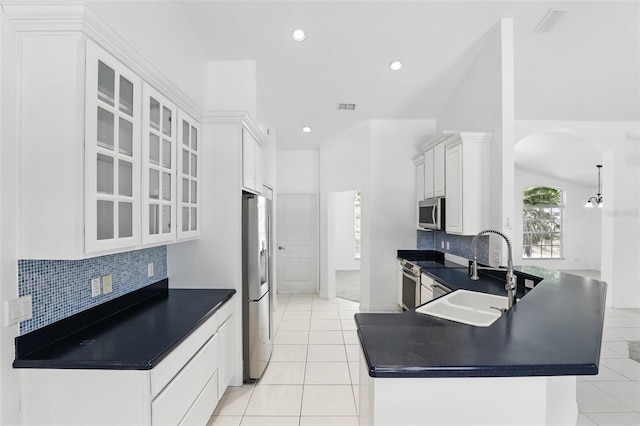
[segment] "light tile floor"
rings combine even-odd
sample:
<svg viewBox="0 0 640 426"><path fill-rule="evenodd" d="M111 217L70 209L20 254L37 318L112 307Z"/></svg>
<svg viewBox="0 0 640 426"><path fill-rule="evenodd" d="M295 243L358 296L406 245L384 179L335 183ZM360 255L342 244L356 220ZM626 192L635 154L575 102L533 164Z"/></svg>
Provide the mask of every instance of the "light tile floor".
<svg viewBox="0 0 640 426"><path fill-rule="evenodd" d="M577 379L577 397L579 412L577 425L581 426L592 425L609 426L620 425L640 425L640 363L629 358L628 341L633 340L640 340L640 309L606 309L599 373L597 376L582 376Z"/></svg>
<svg viewBox="0 0 640 426"><path fill-rule="evenodd" d="M278 308L274 313L275 340L271 360L261 379L255 384L246 384L241 387L230 387L221 399L209 422L213 426L245 426L250 425L271 426L320 426L328 425L357 426L359 346L353 317L359 308L359 303L339 298L330 300L323 299L316 295L296 295L278 294Z"/></svg>
<svg viewBox="0 0 640 426"><path fill-rule="evenodd" d="M278 297L278 307L274 314L274 326L277 330L271 361L259 383L236 387L230 387L220 401L209 422L211 426L236 426L257 425L266 426L357 425L359 347L353 317L358 310L358 303L342 299L325 300L313 295L280 295ZM583 376L577 378L577 395L579 414L577 425L599 425L603 426L626 425L640 425L640 363L628 358L628 340L640 340L640 309L606 309L600 368L598 376Z"/></svg>

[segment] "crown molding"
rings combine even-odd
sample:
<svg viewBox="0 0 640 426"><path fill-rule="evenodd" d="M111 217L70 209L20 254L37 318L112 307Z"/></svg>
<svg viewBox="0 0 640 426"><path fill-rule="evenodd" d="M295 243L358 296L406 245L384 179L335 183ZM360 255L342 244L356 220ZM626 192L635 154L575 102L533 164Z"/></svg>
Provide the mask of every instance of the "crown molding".
<svg viewBox="0 0 640 426"><path fill-rule="evenodd" d="M164 94L181 109L198 120L202 115L202 108L196 103L144 57L141 53L99 16L93 10L84 0L66 0L62 1L52 0L2 0L0 3L12 27L18 34L41 35L48 35L73 32L82 34L106 50L145 81Z"/></svg>
<svg viewBox="0 0 640 426"><path fill-rule="evenodd" d="M256 139L261 146L266 146L269 142L269 141L260 129L251 115L245 111L209 111L203 113L201 117L201 123L235 123L244 126Z"/></svg>

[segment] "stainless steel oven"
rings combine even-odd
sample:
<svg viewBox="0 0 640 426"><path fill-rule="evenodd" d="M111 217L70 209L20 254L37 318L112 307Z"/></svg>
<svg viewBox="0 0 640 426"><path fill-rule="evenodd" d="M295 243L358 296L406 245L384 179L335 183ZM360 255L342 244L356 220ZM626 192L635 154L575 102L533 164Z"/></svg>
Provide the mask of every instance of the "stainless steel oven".
<svg viewBox="0 0 640 426"><path fill-rule="evenodd" d="M400 264L402 274L401 295L401 305L403 309L408 310L412 309L420 305L421 283L421 272L419 267L406 260L402 260Z"/></svg>

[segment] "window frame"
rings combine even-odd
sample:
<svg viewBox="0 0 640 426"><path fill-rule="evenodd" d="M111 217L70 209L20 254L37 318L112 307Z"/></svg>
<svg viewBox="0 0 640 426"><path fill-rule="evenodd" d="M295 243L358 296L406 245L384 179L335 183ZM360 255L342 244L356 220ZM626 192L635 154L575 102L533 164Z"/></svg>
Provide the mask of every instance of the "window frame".
<svg viewBox="0 0 640 426"><path fill-rule="evenodd" d="M541 185L524 188L522 192L523 201L522 216L522 260L560 260L564 259L564 237L565 195L565 191L561 188ZM535 188L549 188L558 192L560 200L559 204L525 204L524 200L525 192ZM551 218L545 219L533 219L525 213L527 209L551 214ZM547 224L547 226L541 226L539 231L532 231L528 229L527 222L532 220ZM532 256L533 250L530 250L528 256L526 252L527 247L538 248L539 256ZM545 240L544 234L557 234L558 239ZM534 239L530 236L540 235L539 243L533 244ZM557 224L558 229L550 231L550 229ZM558 254L554 256L554 248L557 248ZM546 256L543 248L548 248ZM550 244L542 244L548 240ZM545 212L545 208L552 211Z"/></svg>

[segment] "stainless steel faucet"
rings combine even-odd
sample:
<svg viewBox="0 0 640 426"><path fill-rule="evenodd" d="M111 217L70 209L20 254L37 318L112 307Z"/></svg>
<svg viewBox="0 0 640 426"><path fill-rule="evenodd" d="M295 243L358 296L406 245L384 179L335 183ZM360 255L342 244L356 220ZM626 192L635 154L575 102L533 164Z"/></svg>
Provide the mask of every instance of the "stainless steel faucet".
<svg viewBox="0 0 640 426"><path fill-rule="evenodd" d="M510 309L516 301L516 290L517 288L515 276L513 272L512 247L510 239L504 233L492 229L488 229L480 232L472 238L472 255L473 259L471 265L470 276L472 280L478 280L478 269L489 270L506 270L503 268L499 268L478 266L476 253L477 249L477 241L478 237L484 234L491 233L499 235L506 241L508 249L508 260L506 272L506 281L505 288L508 293L508 308Z"/></svg>

